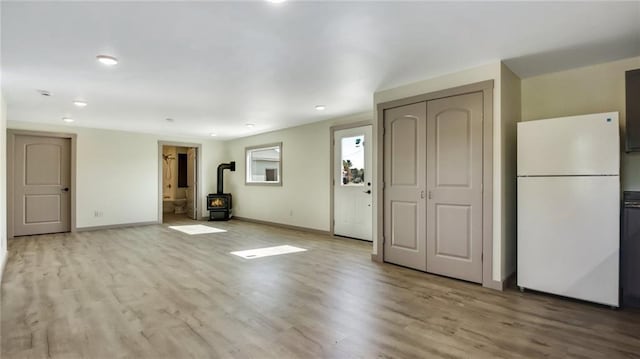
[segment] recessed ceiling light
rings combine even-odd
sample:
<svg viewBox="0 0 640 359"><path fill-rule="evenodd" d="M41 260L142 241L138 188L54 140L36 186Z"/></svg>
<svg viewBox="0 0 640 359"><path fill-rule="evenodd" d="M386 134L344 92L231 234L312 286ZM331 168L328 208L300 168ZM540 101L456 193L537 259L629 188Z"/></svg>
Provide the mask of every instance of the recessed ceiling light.
<svg viewBox="0 0 640 359"><path fill-rule="evenodd" d="M101 63L108 66L113 66L117 64L118 64L118 62L117 58L111 56L105 55L99 55L95 58Z"/></svg>
<svg viewBox="0 0 640 359"><path fill-rule="evenodd" d="M75 121L71 118L67 117L63 117L62 120L67 123L70 123Z"/></svg>
<svg viewBox="0 0 640 359"><path fill-rule="evenodd" d="M249 123L248 122L245 126L249 128L253 128L255 125L256 124Z"/></svg>
<svg viewBox="0 0 640 359"><path fill-rule="evenodd" d="M322 111L326 109L326 106L322 105L316 105L315 108L317 111Z"/></svg>
<svg viewBox="0 0 640 359"><path fill-rule="evenodd" d="M85 107L87 106L87 102L85 101L80 100L76 100L72 103L76 106L79 107Z"/></svg>
<svg viewBox="0 0 640 359"><path fill-rule="evenodd" d="M216 137L218 135L215 133L210 133L211 138L212 137Z"/></svg>

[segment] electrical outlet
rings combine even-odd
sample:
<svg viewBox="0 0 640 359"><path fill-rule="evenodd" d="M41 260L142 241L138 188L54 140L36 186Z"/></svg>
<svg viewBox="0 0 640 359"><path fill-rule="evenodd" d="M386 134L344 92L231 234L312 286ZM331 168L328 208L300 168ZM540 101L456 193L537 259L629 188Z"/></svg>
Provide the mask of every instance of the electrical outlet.
<svg viewBox="0 0 640 359"><path fill-rule="evenodd" d="M291 218L293 215L293 210L290 210L289 215Z"/></svg>
<svg viewBox="0 0 640 359"><path fill-rule="evenodd" d="M101 211L96 210L95 212L94 210L94 217L101 217L103 216L103 212Z"/></svg>

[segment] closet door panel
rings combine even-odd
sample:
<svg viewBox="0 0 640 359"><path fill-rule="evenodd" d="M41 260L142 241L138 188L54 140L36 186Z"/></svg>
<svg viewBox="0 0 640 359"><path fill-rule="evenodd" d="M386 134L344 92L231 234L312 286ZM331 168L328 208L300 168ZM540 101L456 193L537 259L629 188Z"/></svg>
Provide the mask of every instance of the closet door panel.
<svg viewBox="0 0 640 359"><path fill-rule="evenodd" d="M426 258L426 204L425 200L426 178L426 103L423 102L386 110L384 116L384 171L385 175L384 202L384 261L426 271L427 267Z"/></svg>
<svg viewBox="0 0 640 359"><path fill-rule="evenodd" d="M482 187L483 145L483 94L479 92L434 100L427 103L427 177L428 196L426 221L427 237L427 271L434 273L480 283L482 282Z"/></svg>

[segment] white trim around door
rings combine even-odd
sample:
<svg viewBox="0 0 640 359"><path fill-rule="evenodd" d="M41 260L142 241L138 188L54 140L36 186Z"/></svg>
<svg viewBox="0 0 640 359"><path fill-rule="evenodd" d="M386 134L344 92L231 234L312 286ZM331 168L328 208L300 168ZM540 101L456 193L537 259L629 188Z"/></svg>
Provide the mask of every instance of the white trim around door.
<svg viewBox="0 0 640 359"><path fill-rule="evenodd" d="M482 139L483 162L482 167L482 181L483 185L482 198L482 285L489 288L502 290L503 282L493 280L493 162L493 96L494 80L480 82L444 90L383 103L377 104L377 123L378 127L377 136L377 154L379 163L377 169L377 187L383 189L385 185L384 180L385 176L383 163L385 158L384 132L385 114L387 110L422 102L478 92L482 93L483 108ZM379 190L376 199L381 205L376 208L377 224L377 253L371 256L373 260L383 262L385 257L384 248L385 241L392 239L384 237L385 229L384 224L385 220L384 191Z"/></svg>
<svg viewBox="0 0 640 359"><path fill-rule="evenodd" d="M163 153L163 147L166 146L185 147L190 148L196 148L196 181L194 199L194 203L196 207L196 220L199 220L203 218L202 213L202 208L206 201L203 193L202 176L202 145L197 143L178 142L168 141L158 141L158 223L163 224L163 161L162 157Z"/></svg>

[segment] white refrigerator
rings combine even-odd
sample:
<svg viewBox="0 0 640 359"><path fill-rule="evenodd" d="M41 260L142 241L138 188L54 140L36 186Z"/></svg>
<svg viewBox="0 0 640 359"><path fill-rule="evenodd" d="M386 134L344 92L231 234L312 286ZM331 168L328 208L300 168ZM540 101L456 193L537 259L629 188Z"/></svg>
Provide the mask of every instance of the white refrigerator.
<svg viewBox="0 0 640 359"><path fill-rule="evenodd" d="M518 123L517 144L518 227L517 232L517 282L521 290L530 289L617 307L619 290L620 154L618 112L604 113L524 122Z"/></svg>

